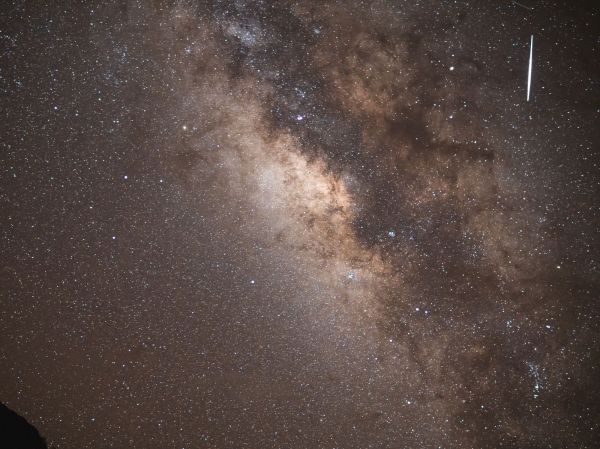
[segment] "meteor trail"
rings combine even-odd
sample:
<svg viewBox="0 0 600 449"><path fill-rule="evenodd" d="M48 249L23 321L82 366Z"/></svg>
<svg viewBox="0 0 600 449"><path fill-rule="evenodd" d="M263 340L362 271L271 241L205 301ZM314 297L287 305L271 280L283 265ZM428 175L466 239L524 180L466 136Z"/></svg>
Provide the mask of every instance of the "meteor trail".
<svg viewBox="0 0 600 449"><path fill-rule="evenodd" d="M512 1L512 3L519 6L529 10L532 10L533 8L520 3L516 1Z"/></svg>
<svg viewBox="0 0 600 449"><path fill-rule="evenodd" d="M532 68L532 64L533 44L533 35L531 35L530 48L529 64L528 73L527 95L527 101L529 102L530 98L531 82Z"/></svg>

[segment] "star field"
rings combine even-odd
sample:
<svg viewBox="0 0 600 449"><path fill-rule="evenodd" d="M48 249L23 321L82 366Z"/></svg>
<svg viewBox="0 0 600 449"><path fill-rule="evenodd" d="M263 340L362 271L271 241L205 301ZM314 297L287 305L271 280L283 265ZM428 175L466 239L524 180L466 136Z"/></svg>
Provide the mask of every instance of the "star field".
<svg viewBox="0 0 600 449"><path fill-rule="evenodd" d="M600 370L598 230L600 82L598 6L591 2L521 1L317 1L215 0L87 2L78 3L13 1L0 5L0 136L1 264L0 275L0 401L28 419L54 448L282 448L299 449L385 448L396 449L595 448L600 438ZM534 36L531 100L526 100L530 35Z"/></svg>

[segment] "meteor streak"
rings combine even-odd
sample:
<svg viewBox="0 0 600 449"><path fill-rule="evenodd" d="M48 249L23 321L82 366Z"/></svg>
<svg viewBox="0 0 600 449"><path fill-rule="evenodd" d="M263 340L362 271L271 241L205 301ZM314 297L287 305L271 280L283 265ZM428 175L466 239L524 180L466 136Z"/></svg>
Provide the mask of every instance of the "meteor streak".
<svg viewBox="0 0 600 449"><path fill-rule="evenodd" d="M532 64L533 44L533 35L531 35L530 48L529 64L528 73L527 95L527 101L529 102L530 98L531 82L532 68Z"/></svg>
<svg viewBox="0 0 600 449"><path fill-rule="evenodd" d="M525 5L516 1L512 1L512 3L526 9L531 10L534 8Z"/></svg>

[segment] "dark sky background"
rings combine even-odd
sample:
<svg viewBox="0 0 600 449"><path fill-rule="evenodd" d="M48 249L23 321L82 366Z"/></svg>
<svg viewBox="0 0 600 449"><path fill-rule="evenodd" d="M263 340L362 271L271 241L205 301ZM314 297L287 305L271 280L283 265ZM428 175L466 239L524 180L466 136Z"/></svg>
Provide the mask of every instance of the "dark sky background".
<svg viewBox="0 0 600 449"><path fill-rule="evenodd" d="M58 449L92 448L333 449L351 448L496 449L596 448L600 439L599 220L600 19L597 2L589 1L342 1L158 1L70 2L6 0L0 7L0 199L1 203L0 400L25 417ZM534 35L531 102L526 100L530 35Z"/></svg>

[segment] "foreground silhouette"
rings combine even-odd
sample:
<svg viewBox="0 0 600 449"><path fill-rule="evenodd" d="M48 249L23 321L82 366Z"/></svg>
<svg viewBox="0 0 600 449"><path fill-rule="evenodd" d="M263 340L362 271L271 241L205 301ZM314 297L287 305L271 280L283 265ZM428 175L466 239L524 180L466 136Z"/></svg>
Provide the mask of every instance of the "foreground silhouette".
<svg viewBox="0 0 600 449"><path fill-rule="evenodd" d="M48 449L45 441L41 436L35 427L28 423L26 419L22 417L0 402L0 449Z"/></svg>

